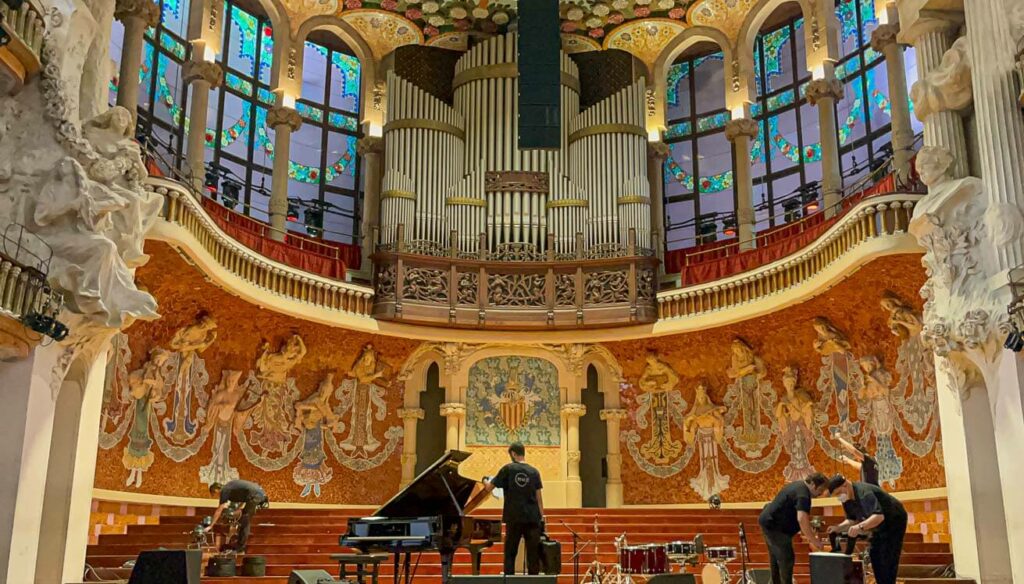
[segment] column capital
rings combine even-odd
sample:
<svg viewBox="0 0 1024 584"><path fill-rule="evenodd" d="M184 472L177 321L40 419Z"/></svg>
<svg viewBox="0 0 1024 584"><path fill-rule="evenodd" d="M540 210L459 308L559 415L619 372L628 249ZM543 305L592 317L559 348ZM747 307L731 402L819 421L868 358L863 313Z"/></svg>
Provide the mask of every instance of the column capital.
<svg viewBox="0 0 1024 584"><path fill-rule="evenodd" d="M566 418L581 417L586 414L586 409L585 405L578 403L569 403L561 405L561 415Z"/></svg>
<svg viewBox="0 0 1024 584"><path fill-rule="evenodd" d="M902 14L898 41L914 45L926 35L934 33L948 35L955 33L962 25L964 21L964 13L945 11L921 10L913 20L905 20Z"/></svg>
<svg viewBox="0 0 1024 584"><path fill-rule="evenodd" d="M421 408L399 408L397 411L398 417L404 420L415 419L420 420L424 419L425 411Z"/></svg>
<svg viewBox="0 0 1024 584"><path fill-rule="evenodd" d="M302 124L302 119L296 110L292 108L283 106L276 106L269 110L266 116L266 125L276 130L278 126L285 125L293 132L299 129Z"/></svg>
<svg viewBox="0 0 1024 584"><path fill-rule="evenodd" d="M649 158L658 159L661 163L667 158L670 152L670 146L662 141L656 142L648 142L647 154Z"/></svg>
<svg viewBox="0 0 1024 584"><path fill-rule="evenodd" d="M382 154L384 147L383 137L366 136L357 140L357 154L361 156L368 154Z"/></svg>
<svg viewBox="0 0 1024 584"><path fill-rule="evenodd" d="M887 48L898 43L897 39L899 31L899 26L895 24L883 24L875 28L871 33L870 44L871 48L880 53L884 53Z"/></svg>
<svg viewBox="0 0 1024 584"><path fill-rule="evenodd" d="M567 451L567 461L570 462L576 463L580 462L581 458L581 451L577 450Z"/></svg>
<svg viewBox="0 0 1024 584"><path fill-rule="evenodd" d="M743 136L753 139L757 137L759 126L758 122L750 118L745 117L730 120L725 127L725 136L728 141L732 142L737 138Z"/></svg>
<svg viewBox="0 0 1024 584"><path fill-rule="evenodd" d="M622 420L628 418L628 411L624 409L602 409L599 413L600 419L605 421L612 420Z"/></svg>
<svg viewBox="0 0 1024 584"><path fill-rule="evenodd" d="M809 104L815 106L819 100L829 98L837 100L842 99L844 95L844 89L842 83L834 77L823 79L815 79L809 82L806 91L806 98Z"/></svg>
<svg viewBox="0 0 1024 584"><path fill-rule="evenodd" d="M130 18L137 18L142 20L147 27L153 27L158 24L160 16L160 9L158 5L151 0L116 0L115 5L114 18L122 22Z"/></svg>
<svg viewBox="0 0 1024 584"><path fill-rule="evenodd" d="M440 415L444 417L465 417L466 413L466 405L462 403L443 403L440 407Z"/></svg>
<svg viewBox="0 0 1024 584"><path fill-rule="evenodd" d="M187 83L202 80L209 84L211 89L219 87L223 80L223 69L218 63L206 61L187 61L183 67L183 80Z"/></svg>

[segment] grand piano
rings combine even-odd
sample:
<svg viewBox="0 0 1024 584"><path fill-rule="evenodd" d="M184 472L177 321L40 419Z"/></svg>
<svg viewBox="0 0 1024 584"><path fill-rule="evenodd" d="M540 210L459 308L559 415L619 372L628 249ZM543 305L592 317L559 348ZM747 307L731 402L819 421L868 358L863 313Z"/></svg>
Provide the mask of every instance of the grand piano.
<svg viewBox="0 0 1024 584"><path fill-rule="evenodd" d="M494 519L482 519L465 516L464 508L480 482L461 476L458 471L459 464L471 455L465 451L450 450L369 517L349 519L347 533L340 537L340 546L359 549L362 553L385 552L393 553L395 565L394 579L397 584L403 573L405 584L411 582L410 561L411 554L434 550L441 554L442 582L446 584L451 573L452 562L456 549L464 547L472 553L475 573L479 568L480 552L483 548L501 540L501 521Z"/></svg>

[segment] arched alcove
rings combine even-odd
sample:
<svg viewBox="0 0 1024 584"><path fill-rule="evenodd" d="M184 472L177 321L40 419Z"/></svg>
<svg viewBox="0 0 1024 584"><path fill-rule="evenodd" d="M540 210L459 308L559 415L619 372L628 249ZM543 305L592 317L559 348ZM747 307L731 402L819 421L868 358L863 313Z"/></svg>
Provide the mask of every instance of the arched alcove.
<svg viewBox="0 0 1024 584"><path fill-rule="evenodd" d="M607 471L606 467L607 443L607 426L600 416L600 412L605 406L605 396L601 388L601 382L598 369L592 364L587 366L586 377L586 384L582 392L582 402L587 411L580 420L580 478L582 485L582 507L606 507L606 485Z"/></svg>
<svg viewBox="0 0 1024 584"><path fill-rule="evenodd" d="M437 362L432 362L427 369L424 388L420 393L420 407L424 412L422 420L417 424L416 435L416 452L417 460L415 468L416 476L440 457L446 451L445 436L445 420L440 414L441 405L445 399L445 388L440 385L440 368Z"/></svg>

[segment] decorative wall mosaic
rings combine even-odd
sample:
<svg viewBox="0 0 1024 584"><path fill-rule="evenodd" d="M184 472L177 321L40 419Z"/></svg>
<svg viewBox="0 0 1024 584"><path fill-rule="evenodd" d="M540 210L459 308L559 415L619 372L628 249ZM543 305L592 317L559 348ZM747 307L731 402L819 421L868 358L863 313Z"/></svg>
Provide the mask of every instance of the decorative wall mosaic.
<svg viewBox="0 0 1024 584"><path fill-rule="evenodd" d="M481 359L471 366L467 391L466 435L465 444L473 446L502 446L518 440L527 445L540 446L558 446L560 442L560 394L557 368L550 361L533 357L501 356Z"/></svg>
<svg viewBox="0 0 1024 584"><path fill-rule="evenodd" d="M866 445L879 461L880 479L888 490L912 490L943 486L944 478L937 442L939 425L933 361L920 343L920 306L913 304L924 275L917 255L902 255L876 260L822 296L764 317L698 333L604 344L619 360L626 376L620 394L630 417L622 424L624 494L627 504L700 502L717 493L726 501L769 500L783 483L798 479L815 470L856 476L857 471L840 462L835 433Z"/></svg>

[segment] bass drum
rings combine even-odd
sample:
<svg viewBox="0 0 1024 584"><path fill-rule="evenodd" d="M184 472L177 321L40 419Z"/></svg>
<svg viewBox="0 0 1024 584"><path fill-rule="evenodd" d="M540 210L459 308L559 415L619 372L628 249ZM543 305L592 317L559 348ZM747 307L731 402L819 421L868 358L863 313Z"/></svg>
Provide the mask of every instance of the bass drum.
<svg viewBox="0 0 1024 584"><path fill-rule="evenodd" d="M701 580L702 584L729 584L729 574L727 568L723 565L709 564L705 565L701 573Z"/></svg>

